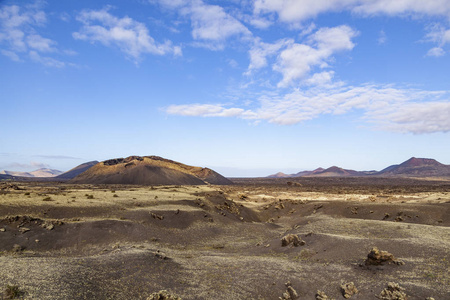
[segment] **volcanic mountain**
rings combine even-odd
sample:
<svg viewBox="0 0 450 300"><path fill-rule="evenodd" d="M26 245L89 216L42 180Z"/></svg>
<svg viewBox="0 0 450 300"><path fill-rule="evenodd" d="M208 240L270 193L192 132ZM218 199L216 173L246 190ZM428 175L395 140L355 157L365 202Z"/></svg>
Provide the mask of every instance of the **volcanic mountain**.
<svg viewBox="0 0 450 300"><path fill-rule="evenodd" d="M100 162L96 161L91 161L79 165L76 167L72 168L72 169L61 174L55 177L55 178L60 179L71 179L75 177L89 169Z"/></svg>
<svg viewBox="0 0 450 300"><path fill-rule="evenodd" d="M450 176L450 165L441 164L437 161L433 159L423 158L417 158L413 157L408 160L398 165L394 165L390 166L375 174L381 176Z"/></svg>
<svg viewBox="0 0 450 300"><path fill-rule="evenodd" d="M106 160L95 165L69 181L75 183L104 184L128 184L151 185L192 185L215 184L223 185L232 184L232 182L211 169L191 166L156 156L131 156L126 158L121 158Z"/></svg>

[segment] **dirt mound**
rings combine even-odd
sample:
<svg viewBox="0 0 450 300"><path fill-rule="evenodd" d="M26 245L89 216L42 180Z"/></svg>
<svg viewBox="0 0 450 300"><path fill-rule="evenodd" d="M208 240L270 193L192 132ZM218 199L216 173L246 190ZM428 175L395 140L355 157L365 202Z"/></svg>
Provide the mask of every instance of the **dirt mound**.
<svg viewBox="0 0 450 300"><path fill-rule="evenodd" d="M192 185L215 184L232 184L232 182L216 172L210 169L190 166L156 156L147 156L143 157L137 156L132 156L125 158L120 158L108 160L97 164L81 174L72 179L71 182L76 183L103 184L128 184L151 185Z"/></svg>

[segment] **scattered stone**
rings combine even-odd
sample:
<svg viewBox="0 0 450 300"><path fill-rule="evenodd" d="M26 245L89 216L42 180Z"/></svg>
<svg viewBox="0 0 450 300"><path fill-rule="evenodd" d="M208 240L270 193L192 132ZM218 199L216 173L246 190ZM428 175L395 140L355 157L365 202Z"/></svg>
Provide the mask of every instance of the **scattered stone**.
<svg viewBox="0 0 450 300"><path fill-rule="evenodd" d="M389 263L387 264L393 263L398 265L402 265L406 264L403 261L395 259L394 255L386 251L379 250L377 247L373 247L372 249L367 256L366 262L366 266L371 265L381 265L385 263Z"/></svg>
<svg viewBox="0 0 450 300"><path fill-rule="evenodd" d="M333 300L327 296L323 291L318 290L315 296L315 299L318 300Z"/></svg>
<svg viewBox="0 0 450 300"><path fill-rule="evenodd" d="M5 232L7 230L4 228L0 228L0 232Z"/></svg>
<svg viewBox="0 0 450 300"><path fill-rule="evenodd" d="M161 291L153 293L146 299L149 300L181 300L181 298L175 295L171 294L167 291L165 290L161 290Z"/></svg>
<svg viewBox="0 0 450 300"><path fill-rule="evenodd" d="M151 213L151 216L155 219L163 220L164 218L164 216L153 213Z"/></svg>
<svg viewBox="0 0 450 300"><path fill-rule="evenodd" d="M358 207L352 207L351 209L351 213L354 214L358 214Z"/></svg>
<svg viewBox="0 0 450 300"><path fill-rule="evenodd" d="M395 218L395 222L400 222L404 221L404 220L402 216L398 216Z"/></svg>
<svg viewBox="0 0 450 300"><path fill-rule="evenodd" d="M35 243L39 243L41 241L39 239L35 239Z"/></svg>
<svg viewBox="0 0 450 300"><path fill-rule="evenodd" d="M389 213L385 213L385 217L384 215L383 220L385 220L389 218L390 216L390 214Z"/></svg>
<svg viewBox="0 0 450 300"><path fill-rule="evenodd" d="M165 260L169 259L165 253L161 252L158 250L154 253L156 257L160 259Z"/></svg>
<svg viewBox="0 0 450 300"><path fill-rule="evenodd" d="M53 230L54 229L54 225L52 224L47 224L44 228L48 230Z"/></svg>
<svg viewBox="0 0 450 300"><path fill-rule="evenodd" d="M19 227L19 232L23 233L22 234L26 232L30 231L30 229L26 227L21 227L20 229Z"/></svg>
<svg viewBox="0 0 450 300"><path fill-rule="evenodd" d="M432 297L427 297L426 300L436 300Z"/></svg>
<svg viewBox="0 0 450 300"><path fill-rule="evenodd" d="M347 299L354 295L354 294L358 293L358 289L356 287L353 282L348 282L350 283L345 283L341 285L341 291L343 296Z"/></svg>
<svg viewBox="0 0 450 300"><path fill-rule="evenodd" d="M302 246L306 244L298 235L292 234L287 234L289 235L285 235L281 240L281 243L283 247L287 246L291 244L296 247L298 246Z"/></svg>
<svg viewBox="0 0 450 300"><path fill-rule="evenodd" d="M389 282L387 288L384 289L380 294L380 299L385 300L406 300L407 296L405 292L404 293L404 288L400 287L398 283Z"/></svg>
<svg viewBox="0 0 450 300"><path fill-rule="evenodd" d="M290 282L288 282L285 284L287 288L286 292L283 293L282 297L279 297L280 300L291 300L298 299L298 294L294 288L292 287Z"/></svg>

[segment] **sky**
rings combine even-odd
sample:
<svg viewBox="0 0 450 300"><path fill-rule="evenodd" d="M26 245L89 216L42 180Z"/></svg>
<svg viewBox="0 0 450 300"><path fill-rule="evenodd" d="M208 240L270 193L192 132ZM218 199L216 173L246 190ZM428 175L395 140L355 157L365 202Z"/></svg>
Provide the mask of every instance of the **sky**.
<svg viewBox="0 0 450 300"><path fill-rule="evenodd" d="M29 171L44 167L65 171L85 162L137 155L157 155L187 164L211 168L229 177L264 176L280 171L290 173L336 165L347 169L378 170L414 157L432 158L450 165L450 1L446 0L252 0L149 0L103 1L71 0L26 1L0 0L0 114L2 121L0 140L0 170Z"/></svg>

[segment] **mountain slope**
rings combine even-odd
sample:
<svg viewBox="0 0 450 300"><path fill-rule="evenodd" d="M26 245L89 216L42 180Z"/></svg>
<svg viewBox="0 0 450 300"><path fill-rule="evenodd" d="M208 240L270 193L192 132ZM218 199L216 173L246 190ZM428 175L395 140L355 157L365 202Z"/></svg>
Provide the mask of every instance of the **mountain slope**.
<svg viewBox="0 0 450 300"><path fill-rule="evenodd" d="M97 161L91 161L79 165L55 177L55 178L62 179L71 179L75 177L89 169L98 163L100 163Z"/></svg>
<svg viewBox="0 0 450 300"><path fill-rule="evenodd" d="M106 160L95 165L71 180L74 183L84 183L97 184L101 183L122 184L159 185L200 185L209 183L212 184L232 184L232 182L211 169L191 166L156 156L147 156L143 157L137 156L129 156L131 157Z"/></svg>

